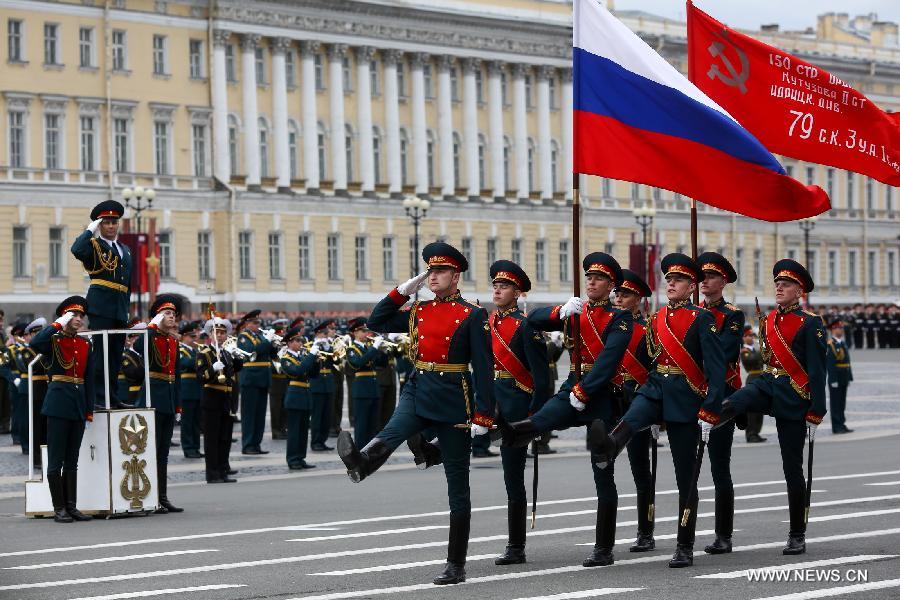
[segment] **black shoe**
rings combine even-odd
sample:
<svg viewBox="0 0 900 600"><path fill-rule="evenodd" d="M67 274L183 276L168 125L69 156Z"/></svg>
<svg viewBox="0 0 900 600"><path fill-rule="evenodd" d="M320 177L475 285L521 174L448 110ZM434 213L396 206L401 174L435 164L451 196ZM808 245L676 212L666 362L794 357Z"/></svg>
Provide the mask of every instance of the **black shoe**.
<svg viewBox="0 0 900 600"><path fill-rule="evenodd" d="M207 478L206 481L207 484L214 484L225 483L224 478Z"/></svg>
<svg viewBox="0 0 900 600"><path fill-rule="evenodd" d="M613 549L615 542L615 534L617 507L617 502L602 502L598 500L596 517L595 544L591 553L582 563L584 567L608 566L614 563Z"/></svg>
<svg viewBox="0 0 900 600"><path fill-rule="evenodd" d="M358 483L373 473L384 464L392 452L380 438L373 438L361 451L357 449L349 431L343 431L338 435L337 450L339 455L347 470L348 475L352 481Z"/></svg>
<svg viewBox="0 0 900 600"><path fill-rule="evenodd" d="M655 549L655 537L651 534L639 533L634 544L629 547L629 551L635 553L651 551Z"/></svg>
<svg viewBox="0 0 900 600"><path fill-rule="evenodd" d="M160 505L154 512L154 514L158 514L160 515L167 514L169 513L168 509L164 506L160 504Z"/></svg>
<svg viewBox="0 0 900 600"><path fill-rule="evenodd" d="M507 545L504 553L495 559L495 565L502 565L521 564L526 563L526 556L524 546L519 546Z"/></svg>
<svg viewBox="0 0 900 600"><path fill-rule="evenodd" d="M322 443L318 444L311 445L311 450L317 452L325 452L334 450L334 448Z"/></svg>
<svg viewBox="0 0 900 600"><path fill-rule="evenodd" d="M227 469L226 470L226 475L234 475L238 473L238 470L230 468L229 468Z"/></svg>
<svg viewBox="0 0 900 600"><path fill-rule="evenodd" d="M805 533L790 533L787 544L782 551L783 555L797 555L806 553Z"/></svg>
<svg viewBox="0 0 900 600"><path fill-rule="evenodd" d="M223 482L226 483L232 483L237 482L237 479L226 476L223 478Z"/></svg>
<svg viewBox="0 0 900 600"><path fill-rule="evenodd" d="M526 419L521 421L515 422L502 427L501 432L501 447L514 448L520 448L527 447L533 440L541 435L531 419Z"/></svg>
<svg viewBox="0 0 900 600"><path fill-rule="evenodd" d="M631 428L626 422L621 421L613 428L611 432L607 433L605 423L600 419L595 419L590 426L588 438L592 462L602 469L614 461L628 443L632 436Z"/></svg>
<svg viewBox="0 0 900 600"><path fill-rule="evenodd" d="M161 507L166 509L170 513L179 513L184 512L184 509L176 506L172 504L166 496L161 496L159 501Z"/></svg>
<svg viewBox="0 0 900 600"><path fill-rule="evenodd" d="M504 554L495 559L495 565L521 564L526 562L525 548L526 536L527 501L509 501L507 515L509 536L507 545Z"/></svg>
<svg viewBox="0 0 900 600"><path fill-rule="evenodd" d="M599 548L595 546L589 556L583 561L582 565L585 567L589 567L606 566L614 564L614 557L611 548Z"/></svg>
<svg viewBox="0 0 900 600"><path fill-rule="evenodd" d="M190 451L192 452L187 452L184 454L185 458L190 459L196 459L203 458L206 456L202 453L197 451Z"/></svg>
<svg viewBox="0 0 900 600"><path fill-rule="evenodd" d="M303 470L316 468L316 465L309 464L305 460L301 460L297 462L289 465L289 470Z"/></svg>
<svg viewBox="0 0 900 600"><path fill-rule="evenodd" d="M458 584L464 582L466 578L464 564L455 563L451 562L447 562L444 571L432 580L435 585L449 585Z"/></svg>
<svg viewBox="0 0 900 600"><path fill-rule="evenodd" d="M73 519L67 512L65 504L65 496L62 475L59 473L48 473L48 486L50 491L54 513L54 521L60 523L72 523Z"/></svg>
<svg viewBox="0 0 900 600"><path fill-rule="evenodd" d="M681 568L688 567L693 565L693 549L691 545L685 544L677 544L675 553L668 563L669 568Z"/></svg>
<svg viewBox="0 0 900 600"><path fill-rule="evenodd" d="M497 454L487 449L483 450L476 450L472 452L472 458L487 458L497 456Z"/></svg>
<svg viewBox="0 0 900 600"><path fill-rule="evenodd" d="M638 492L636 500L638 527L636 541L629 549L630 552L647 552L655 549L655 540L653 534L655 526L655 506L651 507L651 497L649 493L643 492Z"/></svg>
<svg viewBox="0 0 900 600"><path fill-rule="evenodd" d="M78 522L91 521L92 517L84 514L76 508L77 500L77 472L65 472L63 476L65 488L65 503L66 511L73 520Z"/></svg>
<svg viewBox="0 0 900 600"><path fill-rule="evenodd" d="M421 433L417 433L407 440L407 444L414 457L414 461L418 469L423 470L442 463L442 456L439 445L427 441Z"/></svg>
<svg viewBox="0 0 900 600"><path fill-rule="evenodd" d="M713 543L704 548L705 553L714 555L719 554L732 553L732 545L731 536L717 535Z"/></svg>
<svg viewBox="0 0 900 600"><path fill-rule="evenodd" d="M747 443L762 443L768 441L764 438L758 435L754 434L746 437L748 438L746 439Z"/></svg>

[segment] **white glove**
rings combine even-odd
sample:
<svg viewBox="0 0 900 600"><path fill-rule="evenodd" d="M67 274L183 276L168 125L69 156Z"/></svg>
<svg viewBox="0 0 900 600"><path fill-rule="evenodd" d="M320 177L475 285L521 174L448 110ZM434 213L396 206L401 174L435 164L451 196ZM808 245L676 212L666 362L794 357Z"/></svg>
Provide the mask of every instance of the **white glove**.
<svg viewBox="0 0 900 600"><path fill-rule="evenodd" d="M225 366L223 362L217 360L212 366L212 367L215 372L219 372L224 370Z"/></svg>
<svg viewBox="0 0 900 600"><path fill-rule="evenodd" d="M91 232L95 237L99 227L103 220L103 218L101 218L91 222L86 229Z"/></svg>
<svg viewBox="0 0 900 600"><path fill-rule="evenodd" d="M19 377L16 377L14 380L14 384L16 387L20 384L21 380Z"/></svg>
<svg viewBox="0 0 900 600"><path fill-rule="evenodd" d="M711 430L712 432L713 425L701 419L697 419L701 429L701 437L702 441L708 443Z"/></svg>
<svg viewBox="0 0 900 600"><path fill-rule="evenodd" d="M651 435L655 441L659 439L660 431L660 425L656 424L652 424L650 428Z"/></svg>
<svg viewBox="0 0 900 600"><path fill-rule="evenodd" d="M834 388L838 388L839 387L839 383L837 382L832 382L830 385L830 387Z"/></svg>
<svg viewBox="0 0 900 600"><path fill-rule="evenodd" d="M818 425L807 421L807 424L809 436L809 440L812 441L815 439L815 435Z"/></svg>
<svg viewBox="0 0 900 600"><path fill-rule="evenodd" d="M55 323L59 324L61 327L65 328L66 326L71 320L74 316L74 312L68 311L61 316L57 319L56 319Z"/></svg>
<svg viewBox="0 0 900 600"><path fill-rule="evenodd" d="M341 338L345 346L350 346L351 342L352 344L352 339L350 335L348 333L341 337Z"/></svg>
<svg viewBox="0 0 900 600"><path fill-rule="evenodd" d="M414 294L425 286L428 275L428 271L427 270L401 284L397 287L397 291L402 295L408 297Z"/></svg>
<svg viewBox="0 0 900 600"><path fill-rule="evenodd" d="M562 348L564 341L564 336L562 332L558 331L550 332L550 339L554 345L558 348Z"/></svg>
<svg viewBox="0 0 900 600"><path fill-rule="evenodd" d="M182 413L178 413L178 411L175 416L175 422L176 424L180 424L182 420Z"/></svg>
<svg viewBox="0 0 900 600"><path fill-rule="evenodd" d="M385 340L382 336L376 336L373 340L373 345L375 349L379 349L383 345Z"/></svg>
<svg viewBox="0 0 900 600"><path fill-rule="evenodd" d="M573 407L579 412L584 410L587 405L579 400L573 392L570 392L569 400L572 407Z"/></svg>
<svg viewBox="0 0 900 600"><path fill-rule="evenodd" d="M264 339L265 339L271 343L273 342L276 336L276 333L272 330L265 330L262 332Z"/></svg>
<svg viewBox="0 0 900 600"><path fill-rule="evenodd" d="M320 346L324 346L328 345L329 341L328 338L318 338L313 341L313 345Z"/></svg>
<svg viewBox="0 0 900 600"><path fill-rule="evenodd" d="M559 313L560 319L565 319L575 314L582 314L584 302L581 298L576 297L572 297L561 308Z"/></svg>
<svg viewBox="0 0 900 600"><path fill-rule="evenodd" d="M151 319L150 324L151 325L159 326L165 317L164 313L162 311L159 313Z"/></svg>
<svg viewBox="0 0 900 600"><path fill-rule="evenodd" d="M320 348L318 344L313 343L309 349L309 354L315 356L320 352Z"/></svg>
<svg viewBox="0 0 900 600"><path fill-rule="evenodd" d="M482 435L489 433L489 428L473 423L471 426L471 435L473 439L477 436Z"/></svg>
<svg viewBox="0 0 900 600"><path fill-rule="evenodd" d="M389 333L387 336L388 340L392 342L396 342L400 339L401 339L404 334L396 333Z"/></svg>

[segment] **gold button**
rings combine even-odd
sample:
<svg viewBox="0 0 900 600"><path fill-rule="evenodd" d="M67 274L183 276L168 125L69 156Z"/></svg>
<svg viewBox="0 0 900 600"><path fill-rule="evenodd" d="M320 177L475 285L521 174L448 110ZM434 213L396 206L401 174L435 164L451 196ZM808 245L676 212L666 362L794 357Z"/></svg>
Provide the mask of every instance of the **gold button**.
<svg viewBox="0 0 900 600"><path fill-rule="evenodd" d="M445 337L445 340L449 341L450 339L449 335L448 337Z"/></svg>
<svg viewBox="0 0 900 600"><path fill-rule="evenodd" d="M426 336L422 335L421 334L420 339L424 339L424 337Z"/></svg>

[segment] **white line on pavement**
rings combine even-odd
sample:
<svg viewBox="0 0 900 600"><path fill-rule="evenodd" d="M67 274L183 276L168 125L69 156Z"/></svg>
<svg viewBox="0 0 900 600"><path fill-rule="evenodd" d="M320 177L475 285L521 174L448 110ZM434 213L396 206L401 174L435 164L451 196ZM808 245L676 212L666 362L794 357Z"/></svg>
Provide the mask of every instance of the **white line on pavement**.
<svg viewBox="0 0 900 600"><path fill-rule="evenodd" d="M779 492L755 494L735 496L734 500L746 500L766 498L784 496L786 496L786 491L784 492ZM813 489L811 493L825 493L828 491L826 490ZM706 499L701 499L700 502L714 502L715 498L708 498Z"/></svg>
<svg viewBox="0 0 900 600"><path fill-rule="evenodd" d="M835 565L852 564L894 558L898 555L854 555L856 556L839 557L814 561L776 565L771 566L702 575L695 576L696 579L735 579L745 577L751 571L757 572L762 571L784 571L797 570Z"/></svg>
<svg viewBox="0 0 900 600"><path fill-rule="evenodd" d="M195 550L185 550L122 556L116 556L100 558L39 564L8 567L4 567L4 570L29 570L49 568L64 566L115 562L173 556L214 552L220 551L216 549L197 549Z"/></svg>
<svg viewBox="0 0 900 600"><path fill-rule="evenodd" d="M643 590L645 588L597 588L599 589L586 590L549 595L521 598L515 600L571 600L591 598L602 596Z"/></svg>
<svg viewBox="0 0 900 600"><path fill-rule="evenodd" d="M216 584L212 585L195 586L184 588L176 588L153 590L120 593L108 595L77 598L71 600L123 600L135 598L140 598L163 595L182 594L192 592L206 591L246 587L246 584Z"/></svg>
<svg viewBox="0 0 900 600"><path fill-rule="evenodd" d="M889 486L900 485L900 481L891 481L887 482L882 482L868 483L864 485L868 486Z"/></svg>
<svg viewBox="0 0 900 600"><path fill-rule="evenodd" d="M900 579L892 579L883 581L821 589L801 592L790 594L760 598L756 600L812 600L837 596L842 596L848 594L900 587Z"/></svg>
<svg viewBox="0 0 900 600"><path fill-rule="evenodd" d="M360 532L348 534L340 534L328 536L322 536L306 538L296 538L285 540L288 542L308 542L327 541L343 539L348 539L381 535L386 535L407 533L441 529L446 529L450 526L446 524L444 525L436 525L395 529L383 530L372 532Z"/></svg>
<svg viewBox="0 0 900 600"><path fill-rule="evenodd" d="M900 508L896 509L885 509L869 511L862 511L850 513L812 517L807 518L809 522L819 522L837 520L841 520L851 518L858 518L871 516L875 516L900 513ZM783 520L782 523L789 523L789 520Z"/></svg>

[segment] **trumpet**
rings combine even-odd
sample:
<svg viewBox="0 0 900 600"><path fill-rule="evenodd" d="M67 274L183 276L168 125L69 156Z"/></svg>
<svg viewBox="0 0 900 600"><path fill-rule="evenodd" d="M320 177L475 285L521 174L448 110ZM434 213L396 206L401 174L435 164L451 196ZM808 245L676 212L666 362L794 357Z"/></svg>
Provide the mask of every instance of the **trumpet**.
<svg viewBox="0 0 900 600"><path fill-rule="evenodd" d="M278 347L283 347L283 336L276 334L274 329L270 328L261 330L261 331L267 339L270 339L273 346Z"/></svg>
<svg viewBox="0 0 900 600"><path fill-rule="evenodd" d="M237 338L231 335L222 346L222 350L227 352L234 358L239 358L247 362L253 362L257 356L256 352L248 352L241 349L238 346Z"/></svg>

